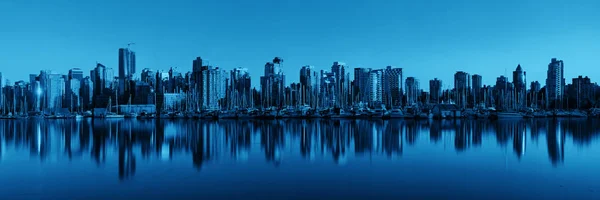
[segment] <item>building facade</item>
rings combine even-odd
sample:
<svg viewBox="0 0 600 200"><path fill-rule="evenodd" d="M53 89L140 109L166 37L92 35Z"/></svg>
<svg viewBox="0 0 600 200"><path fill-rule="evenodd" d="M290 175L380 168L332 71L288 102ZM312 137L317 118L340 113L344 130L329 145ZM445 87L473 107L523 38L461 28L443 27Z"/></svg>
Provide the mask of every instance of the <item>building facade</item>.
<svg viewBox="0 0 600 200"><path fill-rule="evenodd" d="M384 71L383 80L383 96L382 100L386 106L388 108L401 107L403 98L403 75L402 68L396 68L388 65Z"/></svg>
<svg viewBox="0 0 600 200"><path fill-rule="evenodd" d="M119 68L119 80L118 95L127 95L131 92L130 83L133 79L133 77L136 72L136 60L135 53L128 48L119 48L119 58L118 62Z"/></svg>
<svg viewBox="0 0 600 200"><path fill-rule="evenodd" d="M468 104L468 99L470 88L470 77L468 73L461 71L459 71L455 73L454 78L455 98L455 102L459 107L460 108L466 108Z"/></svg>
<svg viewBox="0 0 600 200"><path fill-rule="evenodd" d="M413 105L417 104L420 93L419 80L414 77L407 77L406 82L406 91L407 101L407 105Z"/></svg>
<svg viewBox="0 0 600 200"><path fill-rule="evenodd" d="M436 78L434 79L429 81L430 94L429 101L430 99L429 103L436 103L434 104L442 103L442 81Z"/></svg>
<svg viewBox="0 0 600 200"><path fill-rule="evenodd" d="M546 87L546 105L550 108L562 108L562 101L564 93L565 84L564 71L564 64L562 60L557 60L556 58L552 58L548 66L546 84L545 89Z"/></svg>
<svg viewBox="0 0 600 200"><path fill-rule="evenodd" d="M473 103L477 105L483 102L483 98L482 89L483 85L482 82L482 76L477 74L475 74L471 76L472 82L472 91L471 93L473 97Z"/></svg>

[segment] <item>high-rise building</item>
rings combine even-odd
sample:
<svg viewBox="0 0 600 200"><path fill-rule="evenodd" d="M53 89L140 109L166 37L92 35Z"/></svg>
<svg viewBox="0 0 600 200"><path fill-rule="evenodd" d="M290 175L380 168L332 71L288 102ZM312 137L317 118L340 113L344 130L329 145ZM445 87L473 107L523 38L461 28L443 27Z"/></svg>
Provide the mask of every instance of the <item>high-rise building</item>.
<svg viewBox="0 0 600 200"><path fill-rule="evenodd" d="M203 77L202 75L203 71L209 69L207 68L209 67L203 66L203 61L201 57L197 57L194 61L193 59L193 65L191 77L191 82L192 94L195 94L196 100L198 101L197 104L192 104L192 107L196 110L200 109L200 106L203 105L202 98L204 94L203 93ZM156 79L157 81L157 86L160 79ZM161 91L157 89L156 91Z"/></svg>
<svg viewBox="0 0 600 200"><path fill-rule="evenodd" d="M406 82L406 91L407 101L407 105L413 105L417 104L419 95L420 95L419 80L414 77L407 77Z"/></svg>
<svg viewBox="0 0 600 200"><path fill-rule="evenodd" d="M354 93L353 95L355 100L358 103L363 102L361 103L366 103L370 102L370 91L369 91L371 83L370 82L370 74L372 70L371 68L355 68L354 71L354 87L353 91Z"/></svg>
<svg viewBox="0 0 600 200"><path fill-rule="evenodd" d="M497 78L496 83L493 90L494 101L496 104L496 108L505 109L513 108L513 92L514 88L512 83L510 83L508 77L502 76L501 76Z"/></svg>
<svg viewBox="0 0 600 200"><path fill-rule="evenodd" d="M226 72L218 67L213 68L212 66L208 66L208 69L202 71L202 79L203 81L201 86L203 95L201 100L203 109L213 110L220 109L221 104L218 101L225 97L225 81L227 77Z"/></svg>
<svg viewBox="0 0 600 200"><path fill-rule="evenodd" d="M285 100L285 84L284 86L285 80L285 76L278 66L277 68L274 63L268 61L265 65L264 70L265 74L260 78L261 82L260 81L261 88L262 104L264 108L273 107L283 107Z"/></svg>
<svg viewBox="0 0 600 200"><path fill-rule="evenodd" d="M60 74L56 74L58 73L50 72L52 73L48 73L48 78L46 91L46 95L48 100L46 106L46 108L53 109L62 108L62 102L63 96L65 92L65 82L64 77Z"/></svg>
<svg viewBox="0 0 600 200"><path fill-rule="evenodd" d="M80 92L81 98L81 105L84 109L88 109L91 106L94 93L94 84L92 81L91 77L88 76L83 79L81 83L81 94Z"/></svg>
<svg viewBox="0 0 600 200"><path fill-rule="evenodd" d="M546 84L546 105L550 107L560 108L562 104L562 100L564 93L565 82L564 73L564 65L562 60L557 60L556 58L552 58L548 66Z"/></svg>
<svg viewBox="0 0 600 200"><path fill-rule="evenodd" d="M320 98L319 96L320 102L320 107L328 108L330 107L334 107L335 105L335 101L336 97L334 96L335 88L335 78L334 73L323 70L321 70L320 73Z"/></svg>
<svg viewBox="0 0 600 200"><path fill-rule="evenodd" d="M319 89L319 75L313 66L303 66L300 71L300 102L304 105L308 105L313 108L317 108Z"/></svg>
<svg viewBox="0 0 600 200"><path fill-rule="evenodd" d="M482 76L477 74L473 74L471 78L472 80L472 92L474 103L477 104L481 103L483 101L483 97L482 92L481 90L483 86L482 81Z"/></svg>
<svg viewBox="0 0 600 200"><path fill-rule="evenodd" d="M104 94L105 90L106 87L107 89L107 79L106 68L103 64L99 63L97 63L92 77L91 77L94 83L94 89L95 95L100 95Z"/></svg>
<svg viewBox="0 0 600 200"><path fill-rule="evenodd" d="M119 58L118 62L119 66L119 81L118 94L121 95L129 94L131 88L128 87L132 84L129 82L133 80L133 76L136 72L136 65L135 52L134 52L127 48L119 48Z"/></svg>
<svg viewBox="0 0 600 200"><path fill-rule="evenodd" d="M248 108L252 107L251 81L250 73L248 73L248 69L244 68L236 68L231 70L230 77L230 84L228 90L228 94L226 95L228 98L228 106L230 110L236 107L241 108Z"/></svg>
<svg viewBox="0 0 600 200"><path fill-rule="evenodd" d="M185 88L185 79L182 74L183 73L180 73L176 67L171 67L169 71L168 70L169 76L169 81L166 87L169 93L179 93L184 92Z"/></svg>
<svg viewBox="0 0 600 200"><path fill-rule="evenodd" d="M331 71L334 75L335 81L334 96L336 97L334 105L338 107L345 108L347 105L347 96L349 92L348 82L346 79L346 74L345 70L346 68L346 64L341 62L334 62L331 68Z"/></svg>
<svg viewBox="0 0 600 200"><path fill-rule="evenodd" d="M469 95L470 85L470 78L468 73L461 71L459 71L455 73L454 77L455 97L455 101L458 106L462 108L466 108L467 104L467 100Z"/></svg>
<svg viewBox="0 0 600 200"><path fill-rule="evenodd" d="M586 106L587 102L592 102L595 98L594 93L595 87L596 85L591 82L590 78L581 76L576 77L578 78L574 78L572 79L572 83L570 86L568 90L569 95L569 99L570 99L574 100L576 108L580 109L584 106L588 107L593 105L587 105Z"/></svg>
<svg viewBox="0 0 600 200"><path fill-rule="evenodd" d="M369 106L374 107L380 107L383 102L383 82L384 70L380 69L376 70L372 70L370 73L369 82L369 90L368 88L369 94Z"/></svg>
<svg viewBox="0 0 600 200"><path fill-rule="evenodd" d="M151 87L155 86L156 78L156 72L152 69L146 68L142 70L141 77L141 81L145 83L148 83Z"/></svg>
<svg viewBox="0 0 600 200"><path fill-rule="evenodd" d="M385 105L389 108L402 106L403 90L403 77L402 68L396 68L388 65L384 71L383 82L383 97L382 99Z"/></svg>
<svg viewBox="0 0 600 200"><path fill-rule="evenodd" d="M442 93L442 81L436 78L432 80L431 79L429 83L430 93L430 103L441 103L442 101L441 97Z"/></svg>
<svg viewBox="0 0 600 200"><path fill-rule="evenodd" d="M524 77L525 73L519 63L516 69L513 73L513 85L515 90L514 95L515 102L518 107L523 107L525 106L526 96L526 82Z"/></svg>
<svg viewBox="0 0 600 200"><path fill-rule="evenodd" d="M67 80L66 78L65 91L65 107L73 109L77 109L81 103L80 94L80 90L83 79L83 71L79 68L73 68L69 70Z"/></svg>
<svg viewBox="0 0 600 200"><path fill-rule="evenodd" d="M536 92L539 92L541 89L541 84L537 81L532 81L530 87L530 91L538 93Z"/></svg>

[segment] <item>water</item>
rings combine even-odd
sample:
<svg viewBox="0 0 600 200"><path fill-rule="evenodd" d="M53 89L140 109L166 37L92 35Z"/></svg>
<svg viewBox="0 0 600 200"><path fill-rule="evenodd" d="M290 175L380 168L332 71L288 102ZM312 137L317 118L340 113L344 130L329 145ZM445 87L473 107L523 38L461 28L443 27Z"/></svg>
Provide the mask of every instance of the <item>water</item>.
<svg viewBox="0 0 600 200"><path fill-rule="evenodd" d="M411 198L446 199L600 199L600 122L595 120L563 120L479 121L474 120L448 121L289 120L271 121L203 121L184 120L176 121L114 120L58 120L0 121L0 199L284 199L372 198L387 199Z"/></svg>

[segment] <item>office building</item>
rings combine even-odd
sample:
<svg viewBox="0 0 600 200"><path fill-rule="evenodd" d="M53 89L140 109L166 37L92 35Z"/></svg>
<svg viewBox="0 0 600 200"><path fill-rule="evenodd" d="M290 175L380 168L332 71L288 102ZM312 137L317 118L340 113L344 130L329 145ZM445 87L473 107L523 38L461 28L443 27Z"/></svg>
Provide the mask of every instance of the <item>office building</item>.
<svg viewBox="0 0 600 200"><path fill-rule="evenodd" d="M442 81L436 78L432 80L431 79L429 83L430 93L430 99L429 103L442 103Z"/></svg>
<svg viewBox="0 0 600 200"><path fill-rule="evenodd" d="M461 108L466 108L468 104L468 99L470 88L470 77L468 73L461 71L459 71L455 73L454 77L455 99L455 103Z"/></svg>
<svg viewBox="0 0 600 200"><path fill-rule="evenodd" d="M244 68L236 68L231 70L230 77L230 84L228 90L227 88L228 94L226 95L228 98L228 109L239 108L248 108L252 107L251 82L251 78L249 72L248 74L248 69Z"/></svg>
<svg viewBox="0 0 600 200"><path fill-rule="evenodd" d="M278 66L277 68L273 62L267 62L264 67L264 75L260 77L261 82L260 83L261 87L262 105L263 108L276 107L282 107L285 101L284 97L285 89L285 76Z"/></svg>
<svg viewBox="0 0 600 200"><path fill-rule="evenodd" d="M562 108L562 100L564 93L565 82L564 73L564 64L562 60L557 60L556 58L552 58L550 63L548 65L546 84L545 89L546 87L546 105L550 108Z"/></svg>
<svg viewBox="0 0 600 200"><path fill-rule="evenodd" d="M383 97L382 99L387 108L391 108L398 107L402 106L403 92L403 75L402 68L396 68L388 65L384 71L383 80Z"/></svg>
<svg viewBox="0 0 600 200"><path fill-rule="evenodd" d="M354 83L353 94L354 98L353 98L356 102L357 103L366 103L370 102L370 91L369 91L371 83L370 82L370 74L372 70L371 68L355 68L354 71Z"/></svg>
<svg viewBox="0 0 600 200"><path fill-rule="evenodd" d="M476 105L481 103L482 101L483 103L483 97L482 92L481 90L483 86L482 81L482 76L477 74L475 74L471 76L472 82L472 91L471 93L473 97L474 104Z"/></svg>
<svg viewBox="0 0 600 200"><path fill-rule="evenodd" d="M369 100L368 102L370 107L375 107L379 108L383 103L383 82L384 70L380 69L376 70L372 70L370 73L369 80Z"/></svg>
<svg viewBox="0 0 600 200"><path fill-rule="evenodd" d="M346 68L347 68L345 63L339 62L334 62L331 68L331 71L334 75L335 81L334 96L336 97L334 105L337 107L344 108L347 106L347 100L349 92L349 80L347 80Z"/></svg>
<svg viewBox="0 0 600 200"><path fill-rule="evenodd" d="M420 95L419 80L414 77L407 77L406 82L406 91L407 101L407 105L413 105L417 104L419 95Z"/></svg>
<svg viewBox="0 0 600 200"><path fill-rule="evenodd" d="M514 93L514 100L516 104L519 107L523 107L527 105L525 105L526 97L525 99L526 90L526 86L525 73L519 63L516 69L513 73L513 83L512 81L515 90Z"/></svg>
<svg viewBox="0 0 600 200"><path fill-rule="evenodd" d="M119 80L118 95L125 95L130 93L130 83L133 79L133 77L136 72L136 65L135 52L134 52L127 48L119 48L119 58L118 62L119 68Z"/></svg>
<svg viewBox="0 0 600 200"><path fill-rule="evenodd" d="M307 105L313 108L317 108L319 89L319 73L315 70L313 66L303 66L300 71L300 101L302 105Z"/></svg>

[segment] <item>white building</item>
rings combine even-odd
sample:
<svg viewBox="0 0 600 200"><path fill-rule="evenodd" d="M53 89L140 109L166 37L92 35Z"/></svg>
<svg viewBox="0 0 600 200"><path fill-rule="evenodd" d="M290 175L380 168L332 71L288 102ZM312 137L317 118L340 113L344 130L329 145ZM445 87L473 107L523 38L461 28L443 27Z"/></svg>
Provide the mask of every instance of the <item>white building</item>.
<svg viewBox="0 0 600 200"><path fill-rule="evenodd" d="M382 70L374 70L370 72L369 83L370 83L369 88L369 102L368 102L370 106L378 106L382 103L383 99L382 93L383 77L384 71Z"/></svg>

